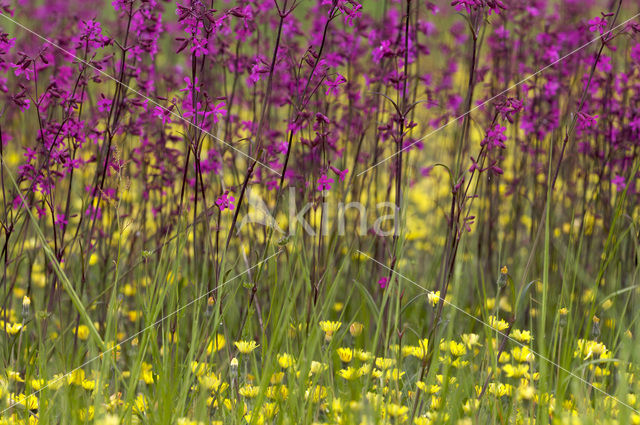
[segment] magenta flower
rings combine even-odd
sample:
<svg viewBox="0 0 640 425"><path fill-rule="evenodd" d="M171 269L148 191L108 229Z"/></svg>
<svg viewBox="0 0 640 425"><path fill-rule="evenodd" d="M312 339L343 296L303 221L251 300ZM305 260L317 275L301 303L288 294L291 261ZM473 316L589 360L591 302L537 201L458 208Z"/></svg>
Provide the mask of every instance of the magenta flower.
<svg viewBox="0 0 640 425"><path fill-rule="evenodd" d="M395 54L394 50L391 46L391 40L382 40L379 47L373 50L372 52L373 62L378 63L384 58L391 57Z"/></svg>
<svg viewBox="0 0 640 425"><path fill-rule="evenodd" d="M514 115L523 109L523 104L520 100L513 98L507 98L502 102L497 105L496 109L500 114L502 118L507 120L511 123L513 123Z"/></svg>
<svg viewBox="0 0 640 425"><path fill-rule="evenodd" d="M229 195L229 191L227 190L222 194L224 195L219 196L216 201L216 205L219 207L220 211L224 211L225 209L234 210L235 206L234 203L235 199L233 196Z"/></svg>
<svg viewBox="0 0 640 425"><path fill-rule="evenodd" d="M346 176L349 172L349 170L345 168L346 169L342 171L337 168L333 166L330 166L330 169L338 176L340 181L344 181Z"/></svg>
<svg viewBox="0 0 640 425"><path fill-rule="evenodd" d="M388 278L386 277L382 277L378 280L378 284L381 289L385 289L388 283Z"/></svg>
<svg viewBox="0 0 640 425"><path fill-rule="evenodd" d="M24 75L25 79L28 81L30 81L34 74L33 67L27 62L25 62L21 64L16 64L12 63L11 65L14 69L14 72L15 76L19 76Z"/></svg>
<svg viewBox="0 0 640 425"><path fill-rule="evenodd" d="M338 88L339 86L347 81L342 75L338 73L335 79L331 80L328 79L323 83L328 87L326 93L325 91L325 95L329 95L331 94L337 96L338 94Z"/></svg>
<svg viewBox="0 0 640 425"><path fill-rule="evenodd" d="M458 11L466 10L469 13L478 9L486 7L488 11L489 16L493 10L499 14L501 9L505 9L505 7L501 0L455 0L450 3Z"/></svg>
<svg viewBox="0 0 640 425"><path fill-rule="evenodd" d="M607 20L601 17L596 17L588 21L589 27L589 31L593 32L597 31L601 34L603 34L605 30L607 24Z"/></svg>
<svg viewBox="0 0 640 425"><path fill-rule="evenodd" d="M56 214L55 223L60 229L63 229L68 223L68 221L65 215L63 214Z"/></svg>
<svg viewBox="0 0 640 425"><path fill-rule="evenodd" d="M80 21L79 28L80 34L73 39L76 49L82 50L86 48L91 50L95 50L106 46L110 41L110 39L102 34L101 24L99 22L92 20Z"/></svg>
<svg viewBox="0 0 640 425"><path fill-rule="evenodd" d="M201 57L208 54L209 52L208 47L207 49L208 42L206 39L202 39L195 37L192 41L192 46L190 50L193 54L194 52L196 57Z"/></svg>
<svg viewBox="0 0 640 425"><path fill-rule="evenodd" d="M199 93L200 91L200 86L198 78L196 76L193 83L191 79L192 78L186 77L184 79L187 85L183 88L179 90L185 92L190 92L195 89L195 91Z"/></svg>
<svg viewBox="0 0 640 425"><path fill-rule="evenodd" d="M326 175L327 174L322 174L319 180L318 181L318 188L317 186L318 191L330 190L331 188L331 184L333 184L334 180Z"/></svg>
<svg viewBox="0 0 640 425"><path fill-rule="evenodd" d="M212 106L212 111L213 119L214 123L218 123L220 119L220 117L228 115L227 114L227 110L225 109L226 103L224 102L220 102L220 103L213 105Z"/></svg>
<svg viewBox="0 0 640 425"><path fill-rule="evenodd" d="M623 191L626 187L626 183L625 178L619 175L616 175L611 181L611 182L616 188L617 192L619 192Z"/></svg>
<svg viewBox="0 0 640 425"><path fill-rule="evenodd" d="M506 135L503 133L506 131L506 127L500 126L502 125L496 123L495 125L488 130L484 140L481 142L481 146L487 146L487 149L491 150L491 149L496 147L504 149L507 147L504 143L507 139Z"/></svg>
<svg viewBox="0 0 640 425"><path fill-rule="evenodd" d="M171 109L173 108L173 104L170 109L164 108L160 106L156 106L153 111L153 116L160 118L162 120L162 124L165 125L168 123L171 123L171 114L172 116Z"/></svg>
<svg viewBox="0 0 640 425"><path fill-rule="evenodd" d="M111 99L106 98L102 93L101 95L97 102L97 106L99 111L102 112L109 112L112 103Z"/></svg>
<svg viewBox="0 0 640 425"><path fill-rule="evenodd" d="M361 10L363 6L353 0L338 0L337 4L338 9L344 14L345 21L349 26L353 26L354 23L354 19L360 18L362 14Z"/></svg>
<svg viewBox="0 0 640 425"><path fill-rule="evenodd" d="M422 177L429 177L434 167L435 166L429 166L427 167L422 167L420 171Z"/></svg>

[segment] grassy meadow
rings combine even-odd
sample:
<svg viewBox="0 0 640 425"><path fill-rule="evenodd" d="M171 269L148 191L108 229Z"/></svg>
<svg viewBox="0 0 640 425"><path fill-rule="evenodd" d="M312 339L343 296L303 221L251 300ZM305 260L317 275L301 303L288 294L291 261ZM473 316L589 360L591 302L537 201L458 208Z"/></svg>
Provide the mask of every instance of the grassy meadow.
<svg viewBox="0 0 640 425"><path fill-rule="evenodd" d="M0 424L254 424L456 424L640 424L640 123L640 11L633 1L472 0L440 1L394 0L201 0L0 0L0 412Z"/></svg>

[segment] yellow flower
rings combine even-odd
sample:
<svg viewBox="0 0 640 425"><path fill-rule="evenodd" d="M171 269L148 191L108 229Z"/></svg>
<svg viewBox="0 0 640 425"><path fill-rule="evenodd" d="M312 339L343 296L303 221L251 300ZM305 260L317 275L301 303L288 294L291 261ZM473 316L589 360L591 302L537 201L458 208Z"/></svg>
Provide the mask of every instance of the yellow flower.
<svg viewBox="0 0 640 425"><path fill-rule="evenodd" d="M363 376L369 374L371 371L371 365L369 364L364 364L357 370L358 376Z"/></svg>
<svg viewBox="0 0 640 425"><path fill-rule="evenodd" d="M21 376L19 372L11 370L12 369L8 369L5 371L9 380L17 382L25 382L24 380Z"/></svg>
<svg viewBox="0 0 640 425"><path fill-rule="evenodd" d="M228 388L228 384L220 379L215 373L211 372L197 378L201 386L205 389L213 392L220 393L224 392Z"/></svg>
<svg viewBox="0 0 640 425"><path fill-rule="evenodd" d="M501 363L505 363L509 361L511 357L509 353L503 351L500 355L499 359L497 360Z"/></svg>
<svg viewBox="0 0 640 425"><path fill-rule="evenodd" d="M482 346L479 342L479 335L472 333L470 334L463 334L461 335L461 339L468 349L470 349L474 346Z"/></svg>
<svg viewBox="0 0 640 425"><path fill-rule="evenodd" d="M422 417L418 417L414 418L414 425L430 425L434 423L432 419L428 417L424 416L420 416Z"/></svg>
<svg viewBox="0 0 640 425"><path fill-rule="evenodd" d="M338 331L341 326L341 322L337 321L321 321L319 324L322 330L325 334L325 339L330 341L334 333Z"/></svg>
<svg viewBox="0 0 640 425"><path fill-rule="evenodd" d="M11 392L8 397L8 401L10 405L18 404L30 410L38 410L39 406L39 401L37 397L33 394L26 396L22 393L16 394Z"/></svg>
<svg viewBox="0 0 640 425"><path fill-rule="evenodd" d="M128 318L131 322L135 322L140 319L141 315L142 317L142 313L141 311L133 310L129 310L127 314Z"/></svg>
<svg viewBox="0 0 640 425"><path fill-rule="evenodd" d="M363 362L369 362L372 358L373 360L373 354L370 352L365 351L361 349L356 349L355 351L355 355L358 359L359 360Z"/></svg>
<svg viewBox="0 0 640 425"><path fill-rule="evenodd" d="M196 361L192 361L190 367L191 365L191 369L192 373L198 377L203 375L207 371L208 367L207 363L200 363Z"/></svg>
<svg viewBox="0 0 640 425"><path fill-rule="evenodd" d="M353 355L353 350L350 348L341 347L336 350L339 357L341 361L345 363L349 363L352 359Z"/></svg>
<svg viewBox="0 0 640 425"><path fill-rule="evenodd" d="M574 357L584 356L583 360L586 360L590 358L601 358L599 357L607 358L609 357L609 353L606 346L600 342L590 340L586 341L583 339L578 339L578 349L574 353Z"/></svg>
<svg viewBox="0 0 640 425"><path fill-rule="evenodd" d="M81 386L83 381L85 380L85 374L84 370L80 369L76 369L71 372L67 377L67 383L71 385L71 384L79 386Z"/></svg>
<svg viewBox="0 0 640 425"><path fill-rule="evenodd" d="M226 340L223 334L217 334L215 338L215 341L210 341L208 346L207 349L207 353L210 354L217 352L224 348L226 345Z"/></svg>
<svg viewBox="0 0 640 425"><path fill-rule="evenodd" d="M501 319L497 319L495 316L491 315L490 317L489 315L489 325L493 328L499 331L504 331L509 327L508 323Z"/></svg>
<svg viewBox="0 0 640 425"><path fill-rule="evenodd" d="M511 334L513 338L523 343L530 343L532 339L531 332L528 330L524 330L514 329Z"/></svg>
<svg viewBox="0 0 640 425"><path fill-rule="evenodd" d="M512 392L513 387L511 385L500 383L491 382L488 387L488 392L493 395L497 397L501 397L506 395L510 395Z"/></svg>
<svg viewBox="0 0 640 425"><path fill-rule="evenodd" d="M512 378L520 378L528 376L529 365L525 363L526 364L521 364L514 366L510 364L506 364L502 367L505 372L507 377Z"/></svg>
<svg viewBox="0 0 640 425"><path fill-rule="evenodd" d="M258 346L256 342L252 340L253 341L237 341L233 344L236 346L240 353L244 354L248 354L255 350Z"/></svg>
<svg viewBox="0 0 640 425"><path fill-rule="evenodd" d="M339 376L347 380L352 380L357 379L360 375L358 372L358 370L352 367L348 367L347 369L342 369L338 372Z"/></svg>
<svg viewBox="0 0 640 425"><path fill-rule="evenodd" d="M436 381L441 385L443 384L444 378L442 374L437 374L436 377ZM448 382L450 383L448 384L453 384L457 381L456 377L449 377Z"/></svg>
<svg viewBox="0 0 640 425"><path fill-rule="evenodd" d="M396 381L404 375L405 375L405 372L400 372L397 368L393 368L386 371L386 378L392 380L392 381Z"/></svg>
<svg viewBox="0 0 640 425"><path fill-rule="evenodd" d="M89 421L93 420L95 412L95 410L94 406L90 406L87 408L82 408L78 410L78 416L81 422L82 421Z"/></svg>
<svg viewBox="0 0 640 425"><path fill-rule="evenodd" d="M135 295L136 294L136 290L135 286L132 285L127 283L128 284L125 284L122 291L125 296L130 297Z"/></svg>
<svg viewBox="0 0 640 425"><path fill-rule="evenodd" d="M310 375L313 374L317 374L321 373L329 367L326 364L315 361L312 361L310 367Z"/></svg>
<svg viewBox="0 0 640 425"><path fill-rule="evenodd" d="M248 384L244 384L239 390L239 394L244 397L248 398L252 398L257 396L259 392L259 387Z"/></svg>
<svg viewBox="0 0 640 425"><path fill-rule="evenodd" d="M279 409L278 405L275 403L267 403L263 404L260 410L260 414L265 418L269 420L273 419L277 413L278 413Z"/></svg>
<svg viewBox="0 0 640 425"><path fill-rule="evenodd" d="M375 363L376 367L380 369L384 370L389 368L395 364L395 359L391 358L376 358Z"/></svg>
<svg viewBox="0 0 640 425"><path fill-rule="evenodd" d="M153 371L151 365L145 362L143 362L141 366L141 374L140 379L144 381L147 385L154 383Z"/></svg>
<svg viewBox="0 0 640 425"><path fill-rule="evenodd" d="M278 354L277 359L280 366L284 369L286 369L293 365L295 361L293 357L287 353L282 353L284 354Z"/></svg>
<svg viewBox="0 0 640 425"><path fill-rule="evenodd" d="M463 404L462 409L463 407L463 412L468 415L474 412L478 409L480 402L480 400L476 399L469 399Z"/></svg>
<svg viewBox="0 0 640 425"><path fill-rule="evenodd" d="M396 417L401 417L406 415L409 410L410 409L406 406L401 405L393 403L389 403L386 407L386 413L390 416L395 418Z"/></svg>
<svg viewBox="0 0 640 425"><path fill-rule="evenodd" d="M536 391L534 387L530 385L526 384L528 385L523 385L518 388L517 393L517 398L519 399L530 400L534 398Z"/></svg>
<svg viewBox="0 0 640 425"><path fill-rule="evenodd" d="M436 306L438 303L440 299L440 291L433 292L429 291L427 294L428 300L432 305L432 306Z"/></svg>
<svg viewBox="0 0 640 425"><path fill-rule="evenodd" d="M466 367L469 363L469 361L463 360L459 359L461 358L456 358L455 360L451 362L451 365L455 368L462 368Z"/></svg>
<svg viewBox="0 0 640 425"><path fill-rule="evenodd" d="M42 389L45 386L46 382L44 379L33 379L30 381L31 387L34 391L38 391ZM1 387L0 389L0 396L1 394Z"/></svg>
<svg viewBox="0 0 640 425"><path fill-rule="evenodd" d="M139 393L134 401L134 404L133 409L134 413L142 413L148 408L149 404L148 399L143 394Z"/></svg>
<svg viewBox="0 0 640 425"><path fill-rule="evenodd" d="M90 391L94 389L95 389L95 380L83 380L81 384L84 389Z"/></svg>
<svg viewBox="0 0 640 425"><path fill-rule="evenodd" d="M529 362L533 360L534 356L530 349L526 346L518 346L511 349L511 353L514 359L518 362Z"/></svg>
<svg viewBox="0 0 640 425"><path fill-rule="evenodd" d="M61 388L64 383L64 375L62 374L55 374L51 379L47 381L47 385L50 389L57 390Z"/></svg>
<svg viewBox="0 0 640 425"><path fill-rule="evenodd" d="M75 332L80 340L87 340L89 336L89 330L88 326L84 325L80 325L76 328Z"/></svg>
<svg viewBox="0 0 640 425"><path fill-rule="evenodd" d="M327 397L327 392L326 387L322 386L316 386L311 390L307 389L305 392L305 399L309 399L309 397L311 397L311 401L315 403L317 403L321 400Z"/></svg>
<svg viewBox="0 0 640 425"><path fill-rule="evenodd" d="M271 386L267 387L266 394L268 398L277 400L282 401L286 400L288 398L289 392L288 388L284 385L280 385L276 386Z"/></svg>
<svg viewBox="0 0 640 425"><path fill-rule="evenodd" d="M23 327L24 326L20 323L5 323L1 321L0 322L0 326L10 335L15 335L21 331Z"/></svg>
<svg viewBox="0 0 640 425"><path fill-rule="evenodd" d="M434 395L432 395L431 400L431 409L436 410L440 409L442 406L442 398Z"/></svg>
<svg viewBox="0 0 640 425"><path fill-rule="evenodd" d="M449 350L453 356L461 356L467 353L466 348L464 344L455 342L456 341L450 341L449 344Z"/></svg>
<svg viewBox="0 0 640 425"><path fill-rule="evenodd" d="M274 385L277 384L281 383L284 378L284 372L277 372L272 375L270 379L270 383Z"/></svg>

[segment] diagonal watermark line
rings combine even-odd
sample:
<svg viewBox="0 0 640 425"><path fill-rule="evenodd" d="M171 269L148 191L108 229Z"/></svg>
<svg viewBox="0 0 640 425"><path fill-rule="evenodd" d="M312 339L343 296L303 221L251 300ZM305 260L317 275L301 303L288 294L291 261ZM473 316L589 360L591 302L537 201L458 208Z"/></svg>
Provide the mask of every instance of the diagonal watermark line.
<svg viewBox="0 0 640 425"><path fill-rule="evenodd" d="M418 287L420 289L431 295L436 297L444 303L452 307L456 310L460 312L479 323L489 328L497 333L522 347L526 347L532 353L542 359L585 384L591 387L620 404L626 407L636 413L640 414L640 411L627 403L615 397L565 368L561 366L549 358L540 354L532 349L527 345L502 332L475 316L465 311L459 307L436 294L436 293L425 288L416 282L394 270L365 253L357 249L357 252L396 275Z"/></svg>
<svg viewBox="0 0 640 425"><path fill-rule="evenodd" d="M625 25L629 22L638 17L640 12L597 37L582 45L558 59L526 77L518 82L481 103L459 116L447 122L441 126L389 156L383 159L356 175L358 177L374 168L391 159L420 142L458 121L471 113L522 84L551 67L556 65L577 52L608 35L613 31Z"/></svg>
<svg viewBox="0 0 640 425"><path fill-rule="evenodd" d="M139 331L131 335L117 344L105 350L96 356L86 361L79 366L48 382L38 390L33 392L28 395L20 397L16 397L17 401L10 405L0 412L0 418L6 412L22 402L26 402L29 398L38 394L51 385L65 379L76 371L81 369L87 365L120 347L124 344L131 341L139 335L163 322L165 320L173 316L202 299L208 296L215 291L238 278L248 273L255 268L261 265L277 255L281 252L281 249L268 257L227 280L216 287L199 296L182 306Z"/></svg>
<svg viewBox="0 0 640 425"><path fill-rule="evenodd" d="M128 85L118 80L118 79L93 65L85 60L77 56L58 44L50 40L3 13L0 13L0 15L24 30L39 38L52 46L84 64L88 67L96 71L151 103L156 106L187 124L201 131L220 143L230 148L245 157L252 160L279 176L281 176L281 173L249 155L194 123L192 121L169 109L163 105Z"/></svg>

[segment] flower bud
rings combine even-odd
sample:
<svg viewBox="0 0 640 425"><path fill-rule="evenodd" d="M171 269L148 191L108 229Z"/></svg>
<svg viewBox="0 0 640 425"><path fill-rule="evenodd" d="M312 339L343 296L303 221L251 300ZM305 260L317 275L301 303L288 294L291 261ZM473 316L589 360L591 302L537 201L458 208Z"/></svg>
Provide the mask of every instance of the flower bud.
<svg viewBox="0 0 640 425"><path fill-rule="evenodd" d="M500 275L498 279L497 284L498 288L501 289L505 287L507 283L508 270L507 266L503 266L500 271Z"/></svg>
<svg viewBox="0 0 640 425"><path fill-rule="evenodd" d="M205 313L206 316L210 316L213 312L214 300L212 296L210 296L207 301L207 307Z"/></svg>
<svg viewBox="0 0 640 425"><path fill-rule="evenodd" d="M28 317L31 303L31 301L29 297L25 295L23 298L22 307L23 307L22 312L22 314L24 318Z"/></svg>
<svg viewBox="0 0 640 425"><path fill-rule="evenodd" d="M594 314L592 321L592 336L593 338L597 338L600 334L600 319L596 316Z"/></svg>
<svg viewBox="0 0 640 425"><path fill-rule="evenodd" d="M561 327L565 327L567 323L567 317L568 311L567 309L563 307L564 308L559 309L558 314L559 312L559 326Z"/></svg>
<svg viewBox="0 0 640 425"><path fill-rule="evenodd" d="M236 357L233 357L230 362L230 371L231 377L235 379L237 376L238 365L238 361Z"/></svg>
<svg viewBox="0 0 640 425"><path fill-rule="evenodd" d="M353 337L357 337L362 333L364 326L361 322L355 322L350 325L350 329L349 330L351 334Z"/></svg>

